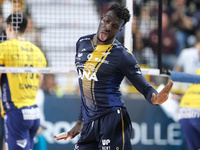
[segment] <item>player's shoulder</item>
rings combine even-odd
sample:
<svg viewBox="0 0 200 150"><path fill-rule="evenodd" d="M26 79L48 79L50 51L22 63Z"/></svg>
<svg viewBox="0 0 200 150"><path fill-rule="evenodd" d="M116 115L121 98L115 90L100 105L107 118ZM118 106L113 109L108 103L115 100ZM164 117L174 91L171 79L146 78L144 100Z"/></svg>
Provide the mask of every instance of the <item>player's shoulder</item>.
<svg viewBox="0 0 200 150"><path fill-rule="evenodd" d="M127 49L127 48L118 41L116 39L113 45L113 51L118 51L118 52L122 54L120 55L128 56L129 55L133 55L131 51Z"/></svg>
<svg viewBox="0 0 200 150"><path fill-rule="evenodd" d="M196 72L196 74L200 75L200 67Z"/></svg>
<svg viewBox="0 0 200 150"><path fill-rule="evenodd" d="M6 40L8 41L3 41L5 42L0 43L0 48L2 53L4 50L4 52L8 52L8 48L9 49L15 46L16 45L18 44L13 40ZM10 52L10 51L9 50L9 52Z"/></svg>
<svg viewBox="0 0 200 150"><path fill-rule="evenodd" d="M113 49L112 53L115 53L119 58L121 64L128 63L133 63L135 64L137 62L135 57L130 50L129 50L119 42L118 43L117 39L113 45Z"/></svg>
<svg viewBox="0 0 200 150"><path fill-rule="evenodd" d="M38 49L36 50L40 49L38 46L28 41L26 41L26 43L35 49Z"/></svg>
<svg viewBox="0 0 200 150"><path fill-rule="evenodd" d="M40 52L41 50L38 46L29 41L24 41L26 46L32 47L31 48L35 51L36 51Z"/></svg>
<svg viewBox="0 0 200 150"><path fill-rule="evenodd" d="M6 40L8 41L4 41L0 43L0 47L2 45L9 45L10 43L10 45L14 43L13 40Z"/></svg>
<svg viewBox="0 0 200 150"><path fill-rule="evenodd" d="M78 39L77 43L79 43L85 41L91 41L91 40L95 34L91 34L89 35L82 36Z"/></svg>

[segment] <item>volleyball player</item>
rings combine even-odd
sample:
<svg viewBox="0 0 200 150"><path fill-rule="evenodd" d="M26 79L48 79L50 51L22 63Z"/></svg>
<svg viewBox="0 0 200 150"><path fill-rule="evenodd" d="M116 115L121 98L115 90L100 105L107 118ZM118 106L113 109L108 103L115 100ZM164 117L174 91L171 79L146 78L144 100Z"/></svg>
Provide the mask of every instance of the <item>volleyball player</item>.
<svg viewBox="0 0 200 150"><path fill-rule="evenodd" d="M191 84L182 98L180 103L179 114L179 121L187 143L188 149L189 150L200 150L200 84ZM200 67L196 72L196 74L200 75Z"/></svg>
<svg viewBox="0 0 200 150"><path fill-rule="evenodd" d="M43 77L40 73L19 73L21 74L13 73L2 73L0 77L1 84L2 100L2 114L4 117L4 122L5 140L7 149L12 150L28 150L33 149L33 139L40 125L40 119L39 112L38 108L36 104L36 94ZM46 67L46 60L43 54L39 48L31 43L27 41L23 38L23 35L27 26L27 20L26 16L21 13L14 13L9 15L6 21L6 32L8 40L0 44L0 65L7 67Z"/></svg>
<svg viewBox="0 0 200 150"><path fill-rule="evenodd" d="M142 74L138 64L134 55L115 39L116 35L120 32L125 24L129 21L130 17L128 9L121 5L117 4L113 4L105 15L101 19L98 30L96 34L89 35L82 37L77 41L75 62L77 69L81 94L81 109L79 118L74 127L67 133L62 133L54 137L58 140L70 138L73 138L81 132L81 135L74 149L85 150L131 150L132 148L130 140L131 139L132 127L130 118L120 92L119 87L125 75L137 89L141 93L142 93L149 103L155 105L159 105L166 101L173 84L172 80L167 84L163 90L159 93L150 85Z"/></svg>

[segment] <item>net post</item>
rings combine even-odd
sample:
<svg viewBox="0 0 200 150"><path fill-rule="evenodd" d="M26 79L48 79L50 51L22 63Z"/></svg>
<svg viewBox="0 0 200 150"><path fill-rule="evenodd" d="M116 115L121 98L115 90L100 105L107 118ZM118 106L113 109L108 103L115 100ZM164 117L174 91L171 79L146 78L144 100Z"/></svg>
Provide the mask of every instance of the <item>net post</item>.
<svg viewBox="0 0 200 150"><path fill-rule="evenodd" d="M126 23L125 27L125 31L124 44L125 47L132 52L132 42L133 42L132 38L132 34L131 30L132 32L132 27L133 13L133 0L126 0L126 6L130 12L131 18L130 16L130 21Z"/></svg>
<svg viewBox="0 0 200 150"><path fill-rule="evenodd" d="M162 0L159 0L159 4L158 15L158 69L160 69L160 73L164 72L163 71L162 68Z"/></svg>

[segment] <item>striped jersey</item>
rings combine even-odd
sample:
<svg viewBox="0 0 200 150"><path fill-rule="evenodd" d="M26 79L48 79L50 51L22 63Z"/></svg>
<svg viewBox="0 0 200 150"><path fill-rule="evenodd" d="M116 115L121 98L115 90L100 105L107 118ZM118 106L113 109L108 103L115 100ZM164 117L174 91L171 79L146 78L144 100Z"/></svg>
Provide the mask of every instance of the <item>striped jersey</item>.
<svg viewBox="0 0 200 150"><path fill-rule="evenodd" d="M140 93L142 93L149 103L151 103L152 92L153 93L157 94L157 91L150 85L146 79L142 74L139 66L133 54L128 50L119 42L116 39L112 44L106 45L94 45L92 41L94 34L82 37L77 41L76 46L75 64L77 68L77 71L79 79L79 83L81 94L81 110L80 114L79 119L83 119L84 123L90 122L106 114L125 106L121 93L119 89L122 81L125 75Z"/></svg>
<svg viewBox="0 0 200 150"><path fill-rule="evenodd" d="M8 111L14 109L18 109L27 106L31 106L36 104L36 94L38 90L39 81L41 73L8 73L4 74L4 72L1 77L1 87L2 97L3 111ZM7 41L6 41L0 44L0 64L1 66L10 67L46 67L47 63L45 58L44 55L40 49L31 43L27 41L23 41L15 39ZM2 116L3 114L5 112L2 112Z"/></svg>

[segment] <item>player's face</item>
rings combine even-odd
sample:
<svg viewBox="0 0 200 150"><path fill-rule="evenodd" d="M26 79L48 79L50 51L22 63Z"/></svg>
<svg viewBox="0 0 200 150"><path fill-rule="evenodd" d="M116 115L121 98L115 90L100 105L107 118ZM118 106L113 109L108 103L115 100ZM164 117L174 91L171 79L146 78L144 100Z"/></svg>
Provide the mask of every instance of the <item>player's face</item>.
<svg viewBox="0 0 200 150"><path fill-rule="evenodd" d="M122 29L122 28L124 21L118 18L114 12L115 11L108 11L101 19L97 33L97 37L101 42L105 42L105 43L109 44L113 41L116 36Z"/></svg>

